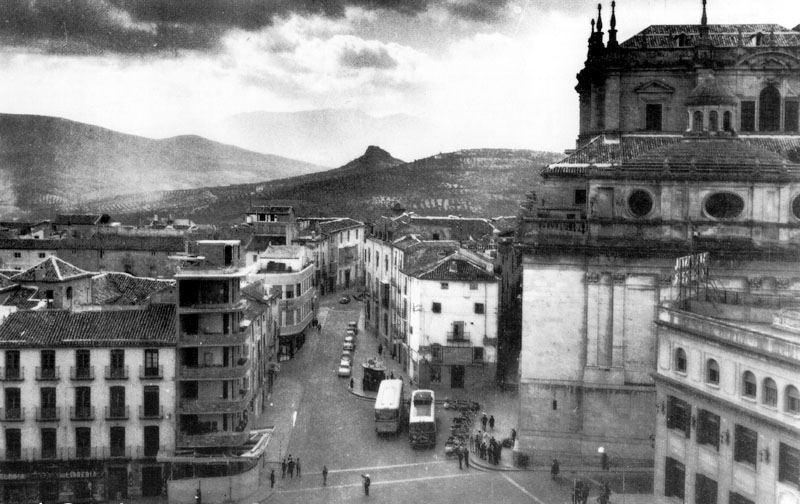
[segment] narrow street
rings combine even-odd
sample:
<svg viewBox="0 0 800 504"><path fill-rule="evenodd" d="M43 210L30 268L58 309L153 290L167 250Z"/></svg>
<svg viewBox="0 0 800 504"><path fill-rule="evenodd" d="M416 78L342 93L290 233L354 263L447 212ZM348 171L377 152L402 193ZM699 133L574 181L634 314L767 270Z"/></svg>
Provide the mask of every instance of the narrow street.
<svg viewBox="0 0 800 504"><path fill-rule="evenodd" d="M320 333L309 331L305 345L293 360L282 363L275 393L277 397L288 395L297 399L289 404L274 404L272 414L292 420L290 432L277 432L270 444L270 460L280 460L290 454L301 462L302 476L281 478L279 464L275 464L277 477L274 492L269 492L268 484L251 502L295 503L351 502L363 499L380 503L437 502L482 503L486 502L556 504L570 502L571 482L568 477L554 483L546 471L504 472L459 469L457 460L444 458L444 442L453 413L440 408L436 414L440 418L436 449L414 450L409 445L406 432L393 436L378 436L375 431L372 401L353 395L348 389L349 378L337 377L338 363L347 323L360 319L362 303L337 304L335 298L321 300L320 320L324 326ZM358 346L354 360L354 380L361 380L360 362L377 355L375 338L362 329L358 335ZM361 476L369 473L372 483L369 497L364 495ZM324 464L328 469L328 483L323 487L321 472Z"/></svg>

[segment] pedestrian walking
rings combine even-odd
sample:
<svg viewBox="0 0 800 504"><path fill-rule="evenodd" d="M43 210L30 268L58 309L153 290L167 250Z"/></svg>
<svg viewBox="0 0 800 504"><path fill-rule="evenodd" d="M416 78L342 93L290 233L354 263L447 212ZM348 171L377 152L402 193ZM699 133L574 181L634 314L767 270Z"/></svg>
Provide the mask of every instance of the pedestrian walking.
<svg viewBox="0 0 800 504"><path fill-rule="evenodd" d="M515 442L517 433L514 427L511 430L511 436L512 446Z"/></svg>
<svg viewBox="0 0 800 504"><path fill-rule="evenodd" d="M369 489L371 482L370 478L368 474L362 474L364 492L366 496L369 496Z"/></svg>
<svg viewBox="0 0 800 504"><path fill-rule="evenodd" d="M605 482L601 490L597 500L599 504L608 504L610 498L611 492L609 486L607 482Z"/></svg>
<svg viewBox="0 0 800 504"><path fill-rule="evenodd" d="M390 379L394 379L395 378L392 370L390 373Z"/></svg>
<svg viewBox="0 0 800 504"><path fill-rule="evenodd" d="M475 443L475 439L474 437L470 435L469 438L469 450L467 451L472 451L474 452Z"/></svg>
<svg viewBox="0 0 800 504"><path fill-rule="evenodd" d="M551 466L551 479L555 480L558 476L560 471L559 461L558 463L557 459L553 458Z"/></svg>
<svg viewBox="0 0 800 504"><path fill-rule="evenodd" d="M481 422L483 431L487 431L486 430L488 419L486 413L484 412L482 415Z"/></svg>
<svg viewBox="0 0 800 504"><path fill-rule="evenodd" d="M458 459L459 466L459 470L463 470L462 469L463 456L461 447L460 446L456 448L456 455Z"/></svg>
<svg viewBox="0 0 800 504"><path fill-rule="evenodd" d="M295 464L294 460L293 460L291 455L289 455L287 466L288 471L290 478L292 478L293 479Z"/></svg>
<svg viewBox="0 0 800 504"><path fill-rule="evenodd" d="M351 390L353 390L354 386L354 379L351 377L349 385Z"/></svg>
<svg viewBox="0 0 800 504"><path fill-rule="evenodd" d="M327 469L326 465L323 465L322 473L323 479L323 485L325 486L327 482L328 469Z"/></svg>
<svg viewBox="0 0 800 504"><path fill-rule="evenodd" d="M469 469L469 451L467 450L465 450L463 454L464 456L464 462L467 469Z"/></svg>
<svg viewBox="0 0 800 504"><path fill-rule="evenodd" d="M380 355L381 357L383 349L382 344L382 343L379 343L378 350L379 357Z"/></svg>
<svg viewBox="0 0 800 504"><path fill-rule="evenodd" d="M479 449L481 437L481 433L479 429L476 433L474 441L474 449L473 451L477 452Z"/></svg>
<svg viewBox="0 0 800 504"><path fill-rule="evenodd" d="M486 455L487 447L486 443L482 441L480 447L480 457L482 460L486 460Z"/></svg>
<svg viewBox="0 0 800 504"><path fill-rule="evenodd" d="M604 471L609 469L609 462L607 454L605 452L601 453L601 467Z"/></svg>
<svg viewBox="0 0 800 504"><path fill-rule="evenodd" d="M494 428L495 420L493 415L491 415L488 422L489 424L490 429L493 430Z"/></svg>
<svg viewBox="0 0 800 504"><path fill-rule="evenodd" d="M275 479L275 471L276 470L272 469L270 475L270 488L272 488L274 487Z"/></svg>
<svg viewBox="0 0 800 504"><path fill-rule="evenodd" d="M301 476L301 466L299 456L296 460L295 465L295 466L296 473L299 479Z"/></svg>
<svg viewBox="0 0 800 504"><path fill-rule="evenodd" d="M287 469L287 462L285 457L282 461L281 465L282 473L282 479L285 478L286 473Z"/></svg>

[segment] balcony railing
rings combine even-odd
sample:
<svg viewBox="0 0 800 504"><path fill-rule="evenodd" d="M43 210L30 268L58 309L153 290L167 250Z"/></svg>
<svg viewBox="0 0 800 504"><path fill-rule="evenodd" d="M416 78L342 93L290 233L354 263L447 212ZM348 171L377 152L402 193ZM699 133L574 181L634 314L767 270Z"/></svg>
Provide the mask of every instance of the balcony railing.
<svg viewBox="0 0 800 504"><path fill-rule="evenodd" d="M31 448L22 448L18 450L11 449L5 448L7 449L0 450L0 460L11 461L30 461L34 459L36 454L35 450Z"/></svg>
<svg viewBox="0 0 800 504"><path fill-rule="evenodd" d="M136 452L137 447L125 446L111 446L107 447L103 447L103 458L114 459L112 458L123 459L131 459Z"/></svg>
<svg viewBox="0 0 800 504"><path fill-rule="evenodd" d="M240 345L246 343L250 333L249 329L244 329L227 333L218 332L220 333L207 332L200 330L196 333L192 334L186 333L182 333L180 337L180 343L183 345L196 346L229 346Z"/></svg>
<svg viewBox="0 0 800 504"><path fill-rule="evenodd" d="M94 420L95 415L93 406L86 406L76 407L72 406L74 407L70 407L70 419L74 421L83 421Z"/></svg>
<svg viewBox="0 0 800 504"><path fill-rule="evenodd" d="M246 359L242 365L230 366L180 366L180 380L227 380L244 378L250 369Z"/></svg>
<svg viewBox="0 0 800 504"><path fill-rule="evenodd" d="M446 338L448 346L470 346L470 332L463 332L457 333L450 331L452 332L447 332Z"/></svg>
<svg viewBox="0 0 800 504"><path fill-rule="evenodd" d="M128 365L124 366L105 366L105 380L127 380L129 376L128 369Z"/></svg>
<svg viewBox="0 0 800 504"><path fill-rule="evenodd" d="M60 407L36 407L36 421L40 422L44 422L59 421L61 414Z"/></svg>
<svg viewBox="0 0 800 504"><path fill-rule="evenodd" d="M0 420L7 422L21 422L25 420L25 408L0 408Z"/></svg>
<svg viewBox="0 0 800 504"><path fill-rule="evenodd" d="M181 399L179 403L180 412L184 414L207 414L212 413L216 414L235 413L243 411L247 408L250 397L249 389L243 394L237 394L241 396L239 399L223 399L213 400Z"/></svg>
<svg viewBox="0 0 800 504"><path fill-rule="evenodd" d="M61 448L60 455L61 460L74 460L97 459L102 459L104 455L104 447L94 446L87 446L85 447L69 447Z"/></svg>
<svg viewBox="0 0 800 504"><path fill-rule="evenodd" d="M123 406L105 406L105 418L108 420L123 420L129 418L129 408L128 404Z"/></svg>
<svg viewBox="0 0 800 504"><path fill-rule="evenodd" d="M153 367L139 366L139 379L163 379L163 365L158 365L157 367Z"/></svg>
<svg viewBox="0 0 800 504"><path fill-rule="evenodd" d="M0 380L7 381L24 381L24 367L6 367L4 368L0 368Z"/></svg>
<svg viewBox="0 0 800 504"><path fill-rule="evenodd" d="M95 375L94 370L94 366L78 366L80 367L70 366L70 379L74 381L85 381L94 380Z"/></svg>
<svg viewBox="0 0 800 504"><path fill-rule="evenodd" d="M37 366L36 369L36 380L41 381L56 381L60 380L60 366L50 367L46 367L42 368Z"/></svg>
<svg viewBox="0 0 800 504"><path fill-rule="evenodd" d="M139 405L139 419L162 419L164 416L163 406L161 404L156 408L145 408L144 405Z"/></svg>
<svg viewBox="0 0 800 504"><path fill-rule="evenodd" d="M181 312L203 312L226 311L236 311L246 309L246 303L245 299L240 299L236 301L229 301L221 299L209 299L193 303L181 303L179 307Z"/></svg>

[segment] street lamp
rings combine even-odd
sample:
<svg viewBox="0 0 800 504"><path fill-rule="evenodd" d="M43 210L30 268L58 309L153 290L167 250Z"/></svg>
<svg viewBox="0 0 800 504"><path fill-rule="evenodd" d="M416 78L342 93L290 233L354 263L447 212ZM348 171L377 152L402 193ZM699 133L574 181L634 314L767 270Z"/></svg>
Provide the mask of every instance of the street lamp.
<svg viewBox="0 0 800 504"><path fill-rule="evenodd" d="M622 495L623 503L627 502L626 501L625 491L626 475L626 465L623 458L618 455L618 457L620 460L620 466L622 469ZM610 451L601 446L597 451L601 456L603 461L603 470L608 468L607 462Z"/></svg>

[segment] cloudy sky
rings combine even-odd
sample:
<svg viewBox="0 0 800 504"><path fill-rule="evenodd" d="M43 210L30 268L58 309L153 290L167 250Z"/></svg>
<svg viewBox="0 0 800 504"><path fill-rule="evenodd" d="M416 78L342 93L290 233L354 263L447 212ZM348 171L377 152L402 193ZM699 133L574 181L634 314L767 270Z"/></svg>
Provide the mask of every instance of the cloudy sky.
<svg viewBox="0 0 800 504"><path fill-rule="evenodd" d="M502 147L560 150L572 147L577 131L577 96L572 88L585 56L591 19L597 16L596 1L574 0L3 0L0 15L0 112L59 116L154 138L198 132L232 114L251 111L285 112L337 108L357 109L374 116L402 113L429 119L440 127L449 148ZM619 0L616 11L618 38L622 41L651 24L699 23L702 0ZM709 0L709 23L773 22L791 28L800 24L800 3L796 0ZM604 0L603 21L608 30L611 6Z"/></svg>

